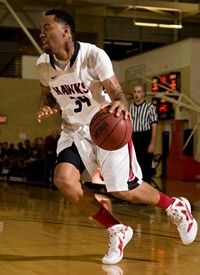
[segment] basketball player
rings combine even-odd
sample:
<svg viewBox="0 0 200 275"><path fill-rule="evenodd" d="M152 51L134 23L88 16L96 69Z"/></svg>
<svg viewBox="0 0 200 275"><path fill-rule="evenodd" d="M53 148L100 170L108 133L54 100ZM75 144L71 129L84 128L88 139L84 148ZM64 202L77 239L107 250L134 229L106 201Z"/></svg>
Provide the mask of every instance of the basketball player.
<svg viewBox="0 0 200 275"><path fill-rule="evenodd" d="M190 203L184 198L171 198L158 191L148 184L142 181L142 173L135 156L135 152L131 142L120 149L115 151L106 151L96 146L92 141L89 134L89 124L92 117L98 110L110 103L110 113L114 112L118 115L125 110L125 118L130 119L127 102L119 83L114 73L110 59L103 50L91 44L73 41L73 36L75 29L74 21L70 14L62 10L53 9L46 12L40 23L40 37L44 52L37 61L36 67L41 86L41 95L39 107L36 116L38 122L58 112L54 105L59 104L63 121L61 134L57 148L57 163L54 174L54 182L57 187L72 204L106 228L109 234L109 249L101 261L105 264L117 264L123 257L123 249L131 239L133 234L131 227L123 224L101 205L92 192L85 185L80 183L81 175L85 168L93 177L99 164L102 175L108 192L123 200L154 205L163 208L172 219L178 229L182 242L187 245L194 241L197 233L197 223L191 213ZM104 93L104 87L107 93Z"/></svg>

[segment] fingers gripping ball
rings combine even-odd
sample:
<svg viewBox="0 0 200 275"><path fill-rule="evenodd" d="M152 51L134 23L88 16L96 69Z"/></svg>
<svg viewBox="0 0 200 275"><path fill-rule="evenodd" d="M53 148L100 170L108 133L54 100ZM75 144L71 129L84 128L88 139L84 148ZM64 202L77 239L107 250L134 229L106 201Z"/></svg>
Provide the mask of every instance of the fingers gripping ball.
<svg viewBox="0 0 200 275"><path fill-rule="evenodd" d="M107 107L97 112L93 117L90 123L90 133L91 137L95 144L102 148L103 149L108 150L110 151L119 149L129 142L131 138L132 134L132 127L130 119L125 120L124 115L124 113L121 113L119 117L118 115L117 117L115 113L109 113L109 108L111 107Z"/></svg>

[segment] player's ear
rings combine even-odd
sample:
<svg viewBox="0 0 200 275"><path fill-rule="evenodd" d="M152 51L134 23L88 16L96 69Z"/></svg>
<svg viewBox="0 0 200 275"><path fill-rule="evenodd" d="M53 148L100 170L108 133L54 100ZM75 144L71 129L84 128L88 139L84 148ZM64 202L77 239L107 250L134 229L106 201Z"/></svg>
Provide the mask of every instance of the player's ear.
<svg viewBox="0 0 200 275"><path fill-rule="evenodd" d="M67 27L66 26L68 25L63 25L63 36L64 38L67 32Z"/></svg>
<svg viewBox="0 0 200 275"><path fill-rule="evenodd" d="M70 26L66 24L65 26L64 24L64 33L66 34L70 32Z"/></svg>

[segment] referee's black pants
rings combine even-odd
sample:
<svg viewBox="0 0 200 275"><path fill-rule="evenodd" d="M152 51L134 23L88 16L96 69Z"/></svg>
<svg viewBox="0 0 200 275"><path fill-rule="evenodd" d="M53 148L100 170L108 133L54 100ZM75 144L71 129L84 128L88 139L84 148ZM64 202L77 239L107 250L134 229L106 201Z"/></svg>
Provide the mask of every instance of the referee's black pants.
<svg viewBox="0 0 200 275"><path fill-rule="evenodd" d="M149 183L150 184L151 183L152 173L152 167L153 153L148 153L148 147L150 143L151 139L151 131L145 131L141 132L133 132L132 135L132 139L134 147L136 152L136 156L139 164L141 168L143 175L143 180Z"/></svg>

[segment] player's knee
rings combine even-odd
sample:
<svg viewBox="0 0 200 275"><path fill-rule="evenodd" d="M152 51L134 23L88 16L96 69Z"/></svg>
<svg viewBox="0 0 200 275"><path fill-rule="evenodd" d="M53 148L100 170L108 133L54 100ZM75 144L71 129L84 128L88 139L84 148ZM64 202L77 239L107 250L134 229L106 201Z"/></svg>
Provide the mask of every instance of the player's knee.
<svg viewBox="0 0 200 275"><path fill-rule="evenodd" d="M79 182L80 178L80 173L77 172L76 169L72 170L71 165L69 170L68 166L61 164L57 165L54 171L54 183L58 189L63 190L64 190L66 194L68 189L69 190L73 189L73 187L75 187L77 182Z"/></svg>
<svg viewBox="0 0 200 275"><path fill-rule="evenodd" d="M54 183L57 188L61 190L68 190L70 188L71 182L67 177L61 174L55 174L54 177Z"/></svg>

